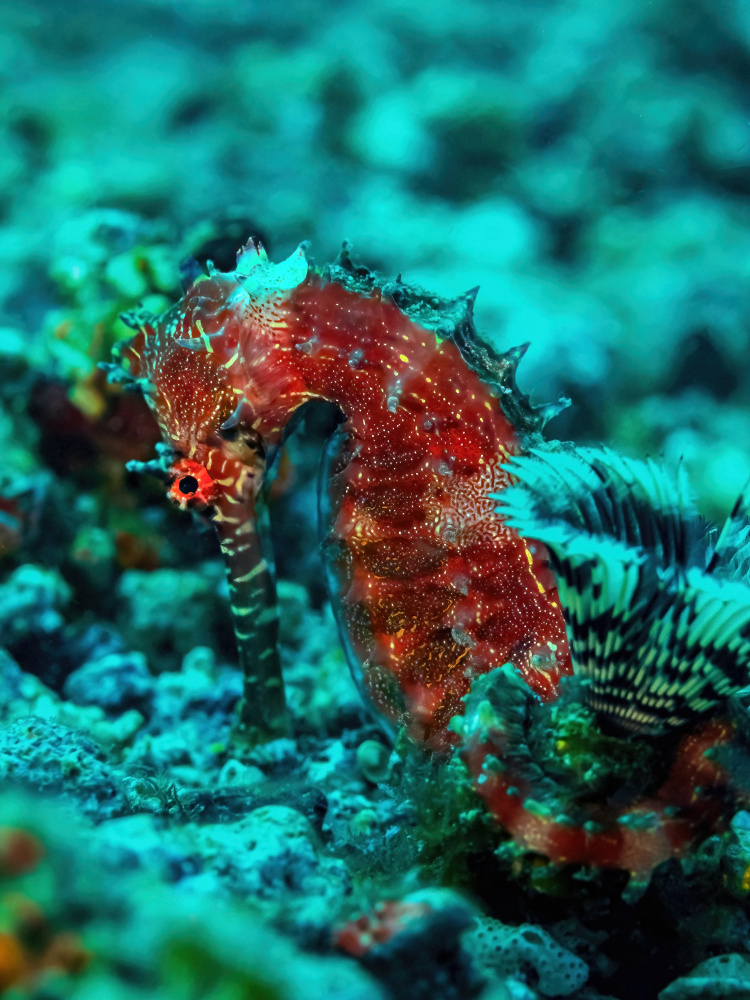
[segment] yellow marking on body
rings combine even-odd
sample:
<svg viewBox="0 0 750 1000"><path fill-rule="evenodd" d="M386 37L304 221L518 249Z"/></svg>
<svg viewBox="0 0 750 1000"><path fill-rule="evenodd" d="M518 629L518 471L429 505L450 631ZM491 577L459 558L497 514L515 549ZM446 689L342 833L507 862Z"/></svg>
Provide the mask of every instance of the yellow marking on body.
<svg viewBox="0 0 750 1000"><path fill-rule="evenodd" d="M205 332L202 326L200 319L195 319L194 324L200 335L206 347L207 353L213 353L213 348L210 341L209 336Z"/></svg>
<svg viewBox="0 0 750 1000"><path fill-rule="evenodd" d="M220 510L216 510L216 511L212 519L217 523L239 524L241 520L240 518L222 514Z"/></svg>
<svg viewBox="0 0 750 1000"><path fill-rule="evenodd" d="M235 477L230 477L225 479L216 479L213 481L219 485L228 486L232 485L235 481Z"/></svg>
<svg viewBox="0 0 750 1000"><path fill-rule="evenodd" d="M238 360L239 354L239 350L237 350L233 356L229 360L223 364L223 368L224 367L228 369Z"/></svg>
<svg viewBox="0 0 750 1000"><path fill-rule="evenodd" d="M252 520L245 520L243 524L239 527L235 533L237 536L249 534L253 534L255 530Z"/></svg>
<svg viewBox="0 0 750 1000"><path fill-rule="evenodd" d="M399 357L403 362L408 363L408 357L404 354L400 354Z"/></svg>
<svg viewBox="0 0 750 1000"><path fill-rule="evenodd" d="M265 559L261 559L256 566L247 573L234 579L234 583L239 583L248 582L258 575L265 571L267 568L267 563Z"/></svg>
<svg viewBox="0 0 750 1000"><path fill-rule="evenodd" d="M526 546L525 550L530 569L533 565L533 557L530 549ZM546 593L544 586L541 584L532 571L532 576L534 580L537 585L539 592L543 594Z"/></svg>
<svg viewBox="0 0 750 1000"><path fill-rule="evenodd" d="M141 353L137 350L135 348L131 347L130 349L133 354L139 359L141 358Z"/></svg>

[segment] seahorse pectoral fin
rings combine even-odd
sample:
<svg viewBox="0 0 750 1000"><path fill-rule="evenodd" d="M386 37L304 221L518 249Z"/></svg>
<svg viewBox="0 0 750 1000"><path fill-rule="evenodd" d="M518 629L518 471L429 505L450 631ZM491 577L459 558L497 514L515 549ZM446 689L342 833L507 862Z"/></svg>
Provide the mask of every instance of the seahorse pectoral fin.
<svg viewBox="0 0 750 1000"><path fill-rule="evenodd" d="M260 524L263 514L254 503L240 504L225 500L217 505L214 521L225 562L240 666L243 674L243 696L234 735L238 742L253 745L275 739L288 731L288 720L278 646L278 612L275 582L270 552L264 552L263 532Z"/></svg>

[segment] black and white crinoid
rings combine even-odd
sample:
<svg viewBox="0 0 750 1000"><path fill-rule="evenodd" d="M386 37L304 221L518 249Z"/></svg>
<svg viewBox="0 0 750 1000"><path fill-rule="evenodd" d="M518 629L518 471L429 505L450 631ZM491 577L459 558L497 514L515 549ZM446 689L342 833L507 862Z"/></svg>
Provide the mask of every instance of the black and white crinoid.
<svg viewBox="0 0 750 1000"><path fill-rule="evenodd" d="M516 457L506 467L518 481L499 496L498 512L524 536L546 544L566 619L575 673L583 681L589 706L620 730L660 735L719 711L729 696L750 682L750 488L746 487L720 533L697 513L682 466L674 476L651 461L630 460L611 450L559 446Z"/></svg>

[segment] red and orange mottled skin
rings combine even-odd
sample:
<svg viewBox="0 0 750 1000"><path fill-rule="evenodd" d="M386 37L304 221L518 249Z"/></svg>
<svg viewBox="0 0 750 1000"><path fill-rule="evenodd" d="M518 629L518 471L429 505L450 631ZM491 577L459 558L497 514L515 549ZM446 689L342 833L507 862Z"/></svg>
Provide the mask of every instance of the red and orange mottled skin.
<svg viewBox="0 0 750 1000"><path fill-rule="evenodd" d="M457 346L411 319L377 288L364 296L310 269L301 249L280 265L269 263L262 248L251 242L238 254L237 271L198 278L174 307L161 317L140 318L138 334L118 351L124 367L142 382L167 444L175 451L170 495L184 506L210 506L228 563L239 648L249 643L243 664L246 675L258 675L254 662L274 640L272 588L255 530L255 505L268 459L277 452L292 416L306 403L317 398L335 403L342 413L340 450L329 466L327 536L324 540L335 607L347 651L374 706L395 724L405 723L414 738L438 749L451 740L447 726L475 677L510 661L543 699L554 695L560 674L570 672L565 626L542 551L505 526L487 495L503 490L509 480L501 464L522 445L493 392L466 363ZM266 695L246 683L245 702Z"/></svg>

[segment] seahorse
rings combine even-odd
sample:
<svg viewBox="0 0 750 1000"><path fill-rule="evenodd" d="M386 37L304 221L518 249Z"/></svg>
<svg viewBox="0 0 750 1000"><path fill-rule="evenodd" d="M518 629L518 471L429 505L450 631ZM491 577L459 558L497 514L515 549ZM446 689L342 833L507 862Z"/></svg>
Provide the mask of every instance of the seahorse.
<svg viewBox="0 0 750 1000"><path fill-rule="evenodd" d="M257 526L264 483L295 416L311 400L326 400L339 407L342 423L326 449L321 476L321 540L330 594L346 655L364 693L387 724L406 727L411 737L433 749L445 748L455 737L448 726L475 678L506 662L512 664L541 699L554 697L560 676L571 671L565 625L544 548L509 528L490 498L512 482L502 465L536 439L549 410L534 410L515 385L515 369L525 347L499 354L480 340L471 317L476 290L449 302L354 266L345 248L337 263L319 271L308 260L304 243L283 263L273 264L260 244L250 239L239 251L234 272L220 272L209 263L176 304L160 317L138 312L125 318L136 334L118 347L109 377L130 379L141 387L158 422L164 442L157 465L170 479L169 496L182 507L210 511L226 562L239 656L245 677L240 729L248 740L265 738L285 730L283 685L276 648L277 617L270 557Z"/></svg>

